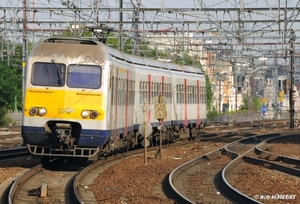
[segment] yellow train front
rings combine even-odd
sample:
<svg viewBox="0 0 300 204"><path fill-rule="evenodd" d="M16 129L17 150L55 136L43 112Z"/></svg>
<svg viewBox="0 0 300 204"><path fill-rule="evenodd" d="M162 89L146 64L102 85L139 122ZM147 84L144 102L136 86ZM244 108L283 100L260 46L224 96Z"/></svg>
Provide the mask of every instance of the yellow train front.
<svg viewBox="0 0 300 204"><path fill-rule="evenodd" d="M33 49L28 57L25 76L25 89L23 113L22 135L24 142L32 154L47 157L81 157L90 158L97 157L100 150L105 145L108 138L111 133L107 131L105 119L106 115L105 111L108 85L107 81L109 65L105 64L106 54L95 41L75 39L53 38L48 38L40 41Z"/></svg>

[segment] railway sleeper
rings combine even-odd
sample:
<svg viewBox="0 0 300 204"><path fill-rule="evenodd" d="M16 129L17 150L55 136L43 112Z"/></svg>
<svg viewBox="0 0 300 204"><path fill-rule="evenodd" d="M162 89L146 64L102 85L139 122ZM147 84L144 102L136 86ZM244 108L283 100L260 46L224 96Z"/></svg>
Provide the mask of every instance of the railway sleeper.
<svg viewBox="0 0 300 204"><path fill-rule="evenodd" d="M48 186L47 188L47 182L43 181L42 182L40 189L40 197L47 197L47 190Z"/></svg>

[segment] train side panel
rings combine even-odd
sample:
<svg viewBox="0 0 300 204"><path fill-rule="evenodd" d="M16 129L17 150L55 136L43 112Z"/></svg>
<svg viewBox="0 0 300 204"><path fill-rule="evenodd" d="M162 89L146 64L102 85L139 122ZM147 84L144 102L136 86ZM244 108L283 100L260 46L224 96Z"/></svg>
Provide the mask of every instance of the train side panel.
<svg viewBox="0 0 300 204"><path fill-rule="evenodd" d="M134 112L134 98L136 93L134 89L135 81L135 71L129 64L125 62L112 57L111 78L111 94L108 94L111 96L110 107L111 109L110 114L110 118L109 122L110 124L110 128L113 132L112 134L115 139L120 139L120 136L127 137L127 132L134 132L134 115L130 113Z"/></svg>
<svg viewBox="0 0 300 204"><path fill-rule="evenodd" d="M173 101L173 112L172 119L175 125L179 124L181 125L183 124L186 128L189 124L193 124L198 126L202 123L206 123L206 108L205 104L201 98L205 96L203 91L205 86L205 78L201 75L197 75L190 73L180 73L172 71L172 79Z"/></svg>
<svg viewBox="0 0 300 204"><path fill-rule="evenodd" d="M160 102L158 97L163 97L161 103L165 104L165 108L167 113L166 117L163 122L167 124L171 122L171 104L170 93L167 99L166 94L166 89L171 83L171 76L169 70L159 69L158 68L154 69L146 69L140 68L136 65L136 69L139 74L137 81L138 83L137 90L139 94L136 100L137 105L136 106L136 124L140 124L144 122L144 104L146 105L147 113L146 111L147 117L147 123L151 124L153 127L157 127L159 125L159 121L156 118L155 105Z"/></svg>

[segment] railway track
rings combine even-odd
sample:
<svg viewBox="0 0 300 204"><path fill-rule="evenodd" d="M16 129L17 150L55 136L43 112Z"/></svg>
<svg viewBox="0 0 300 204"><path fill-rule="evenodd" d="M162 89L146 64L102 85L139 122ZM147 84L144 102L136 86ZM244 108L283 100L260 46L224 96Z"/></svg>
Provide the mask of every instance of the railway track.
<svg viewBox="0 0 300 204"><path fill-rule="evenodd" d="M73 185L74 189L74 192L76 197L77 203L96 203L96 201L93 194L88 188L88 186L92 184L93 180L101 173L110 166L129 158L141 154L143 154L144 150L142 149L136 149L138 150L131 151L125 154L118 157L114 156L115 157L111 157L106 160L101 160L97 162L80 172L76 178L75 177ZM191 141L182 141L180 142L172 143L172 147L181 146L189 144L191 144ZM147 152L151 152L156 151L157 154L158 152L158 147L149 147ZM169 145L168 145L164 147L169 147Z"/></svg>
<svg viewBox="0 0 300 204"><path fill-rule="evenodd" d="M65 164L58 160L49 162L49 165L43 166L44 165L39 165L31 169L18 178L11 187L8 196L8 203L11 204L19 203L17 204L52 203L62 203L71 204L75 203L73 196L72 187L72 183L74 178L79 171L84 167L80 166L77 162Z"/></svg>
<svg viewBox="0 0 300 204"><path fill-rule="evenodd" d="M296 136L295 131L293 135L287 136L289 133L268 134L257 136L253 136L233 142L225 146L189 162L177 168L170 173L167 186L172 190L170 190L177 203L244 203L261 203L249 195L243 193L233 187L228 180L228 176L232 178L236 176L230 173L242 163L246 162L257 165L263 166L267 168L274 169L292 175L300 176L299 168L294 168L299 166L300 161L296 159L288 158L282 155L276 155L262 150L261 148L266 142L277 141L283 138L286 140L291 139ZM193 185L198 182L199 186L191 186L190 180L193 180ZM202 195L201 191L205 192L205 196ZM202 180L198 180L200 175L201 175ZM206 177L202 177L204 173Z"/></svg>
<svg viewBox="0 0 300 204"><path fill-rule="evenodd" d="M9 204L14 203L41 203L46 202L53 203L57 202L66 203L91 203L96 202L93 193L87 188L101 172L110 166L122 161L123 160L145 152L143 148L114 155L108 157L92 164L82 169L62 169L44 167L40 165L32 169L15 181L9 190L8 201ZM190 141L179 141L171 144L172 147L190 144L194 142ZM156 156L158 153L158 147L147 147L148 152L156 152ZM63 168L64 163L58 163L50 162L51 166L59 166ZM220 137L224 137L223 133ZM70 164L66 166L70 168ZM64 178L59 180L56 178Z"/></svg>
<svg viewBox="0 0 300 204"><path fill-rule="evenodd" d="M18 147L22 145L23 141L23 140L21 136L21 127L19 126L10 126L6 127L0 127L0 149L6 149L14 147Z"/></svg>
<svg viewBox="0 0 300 204"><path fill-rule="evenodd" d="M17 136L21 136L21 126L10 126L6 127L0 127L0 139L10 138L13 137Z"/></svg>
<svg viewBox="0 0 300 204"><path fill-rule="evenodd" d="M69 204L80 203L86 203L95 202L92 194L87 187L99 173L109 166L110 166L127 158L144 153L144 149L139 149L128 152L112 155L104 159L98 161L88 166L83 165L79 167L77 162L73 165L65 164L58 160L50 162L47 166L39 165L28 171L16 180L10 188L6 204L7 203L12 204L16 203L20 204L37 203L65 203ZM191 141L182 141L171 144L174 146L185 145L191 143ZM157 151L157 147L148 147L148 152Z"/></svg>
<svg viewBox="0 0 300 204"><path fill-rule="evenodd" d="M237 127L242 127L251 126L262 127L263 124L268 127L269 126L273 126L274 124L279 125L285 125L289 123L289 119L266 119L264 120L256 120L249 122L251 121L235 122L231 123L225 122L211 122L207 127L208 129L212 127L220 126Z"/></svg>
<svg viewBox="0 0 300 204"><path fill-rule="evenodd" d="M88 187L97 175L107 168L108 166L113 165L117 162L132 156L143 153L143 149L132 151L122 154L114 155L91 165L82 170L77 168L71 170L67 169L62 170L56 169L46 169L41 166L34 169L29 174L25 174L16 181L14 183L9 192L9 202L5 203L31 203L55 201L65 203L91 203L95 201L93 194L88 188ZM269 136L263 137L262 135L259 141L249 139L252 138L258 138L258 136L248 136L253 134L247 131L246 135L239 136L234 133L227 133L223 132L222 134L213 134L214 139L219 138L227 142L230 141L241 140L235 144L233 143L225 147L218 149L210 154L206 154L202 159L207 167L213 166L212 160L216 160L219 167L213 170L208 170L201 172L215 172L219 173L219 177L221 177L220 170L229 162L253 147L253 143L257 144L269 138ZM224 194L221 185L213 191L219 197ZM172 144L172 146L187 144L190 141L186 141L182 142L177 142ZM241 138L246 136L249 141L243 143ZM155 151L159 147L152 147L147 149L150 151ZM205 137L212 138L209 132L208 135L202 135L202 139ZM232 199L233 198L227 198L225 194L225 200ZM57 178L64 178L59 181L57 181ZM226 158L225 163L221 158ZM30 192L26 196L25 192ZM55 166L62 166L60 164Z"/></svg>
<svg viewBox="0 0 300 204"><path fill-rule="evenodd" d="M27 147L18 147L20 148L16 148L0 150L0 161L2 160L15 159L13 158L28 157L32 155L30 154L29 153Z"/></svg>

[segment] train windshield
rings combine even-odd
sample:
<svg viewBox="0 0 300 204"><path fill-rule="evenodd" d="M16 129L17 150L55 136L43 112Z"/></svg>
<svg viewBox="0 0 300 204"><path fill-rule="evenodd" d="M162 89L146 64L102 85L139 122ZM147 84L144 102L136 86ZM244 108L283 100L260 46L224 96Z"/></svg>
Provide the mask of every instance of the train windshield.
<svg viewBox="0 0 300 204"><path fill-rule="evenodd" d="M60 87L64 86L65 80L66 66L63 64L51 63L37 62L33 64L33 66L31 82L33 85L46 86L51 86Z"/></svg>
<svg viewBox="0 0 300 204"><path fill-rule="evenodd" d="M101 76L101 72L102 70L100 66L92 65L77 65L73 64L68 66L68 73L67 84L69 87L78 88L88 88L95 89L100 88L101 80L100 82Z"/></svg>

